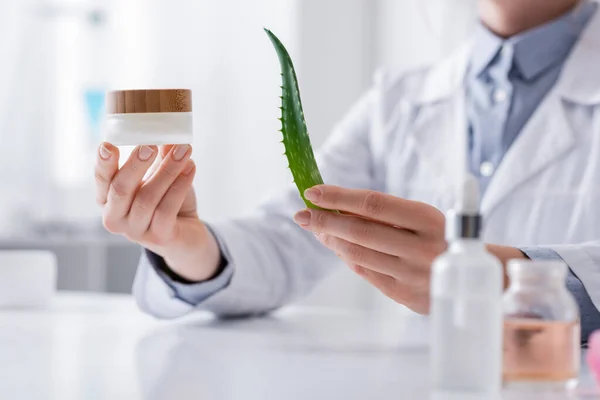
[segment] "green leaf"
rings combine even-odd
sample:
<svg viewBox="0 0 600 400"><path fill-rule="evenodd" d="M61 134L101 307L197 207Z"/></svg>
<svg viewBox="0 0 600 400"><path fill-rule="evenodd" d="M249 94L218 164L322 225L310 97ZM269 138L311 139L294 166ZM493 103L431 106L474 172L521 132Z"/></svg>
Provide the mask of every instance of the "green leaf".
<svg viewBox="0 0 600 400"><path fill-rule="evenodd" d="M283 44L270 30L265 29L275 49L279 59L282 73L282 114L281 119L282 125L283 143L286 150L285 154L296 185L307 207L315 209L322 209L313 204L304 197L305 190L324 183L317 165L308 132L303 110L297 77L291 57Z"/></svg>

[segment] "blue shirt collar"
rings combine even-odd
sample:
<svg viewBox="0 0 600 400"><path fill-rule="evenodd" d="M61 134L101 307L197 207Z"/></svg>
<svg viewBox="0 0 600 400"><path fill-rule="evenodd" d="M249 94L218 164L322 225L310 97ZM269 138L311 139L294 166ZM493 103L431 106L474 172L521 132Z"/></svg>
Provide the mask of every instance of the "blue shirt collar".
<svg viewBox="0 0 600 400"><path fill-rule="evenodd" d="M583 0L581 4L569 12L543 25L534 28L507 39L503 39L492 32L480 22L477 27L475 38L475 43L470 62L469 74L474 77L480 76L492 63L504 46L512 46L514 54L514 65L525 80L533 80L545 71L555 65L564 61L597 9L597 3L587 0Z"/></svg>

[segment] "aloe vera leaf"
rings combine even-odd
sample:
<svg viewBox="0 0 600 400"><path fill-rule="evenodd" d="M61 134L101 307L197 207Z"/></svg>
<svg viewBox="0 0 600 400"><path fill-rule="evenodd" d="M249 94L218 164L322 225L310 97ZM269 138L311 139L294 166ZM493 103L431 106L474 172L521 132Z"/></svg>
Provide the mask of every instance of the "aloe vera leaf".
<svg viewBox="0 0 600 400"><path fill-rule="evenodd" d="M280 62L282 73L282 104L281 108L282 114L280 120L282 124L283 143L285 147L285 153L296 185L304 202L308 208L320 209L304 197L305 190L324 183L317 165L310 140L303 110L298 82L292 59L282 42L269 30L264 29L274 46Z"/></svg>

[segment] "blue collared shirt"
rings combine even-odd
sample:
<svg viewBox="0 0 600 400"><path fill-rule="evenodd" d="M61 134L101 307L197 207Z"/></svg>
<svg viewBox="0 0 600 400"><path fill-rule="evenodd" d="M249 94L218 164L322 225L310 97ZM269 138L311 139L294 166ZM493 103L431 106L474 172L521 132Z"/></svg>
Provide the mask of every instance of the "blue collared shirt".
<svg viewBox="0 0 600 400"><path fill-rule="evenodd" d="M549 23L505 40L495 35L482 25L478 26L466 81L470 144L470 167L473 174L480 179L481 193L485 191L496 169L511 146L538 106L557 81L568 55L597 8L594 2L584 1L576 9ZM178 298L193 305L197 305L227 286L233 274L233 269L227 265L227 253L223 251L224 257L222 271L215 279L201 283L178 282L170 273L165 273L167 267L162 259L152 253L148 253L150 262ZM582 338L586 339L591 331L600 326L600 313L593 304L580 280L571 271L566 284L578 301L582 318ZM529 258L536 260L561 260L560 256L552 250L537 248L522 248ZM222 250L226 248L220 243Z"/></svg>
<svg viewBox="0 0 600 400"><path fill-rule="evenodd" d="M584 0L577 8L557 19L548 23L507 39L500 38L482 25L478 25L466 82L467 88L467 110L470 127L470 141L471 149L470 166L472 171L480 180L482 193L486 189L496 169L536 109L558 80L564 64L575 44L596 10L598 4Z"/></svg>

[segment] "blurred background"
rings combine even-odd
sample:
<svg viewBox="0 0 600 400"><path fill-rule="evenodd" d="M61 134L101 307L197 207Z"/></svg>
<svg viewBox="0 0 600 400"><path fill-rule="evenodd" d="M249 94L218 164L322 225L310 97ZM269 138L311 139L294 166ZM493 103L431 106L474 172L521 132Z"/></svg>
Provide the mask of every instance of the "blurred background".
<svg viewBox="0 0 600 400"><path fill-rule="evenodd" d="M334 125L369 86L376 67L389 64L403 70L435 61L454 49L467 37L475 22L475 0L46 0L0 0L0 249L51 249L59 259L59 289L129 293L141 249L103 231L100 212L94 201L93 168L97 146L102 139L101 125L105 89L189 87L194 92L195 160L199 166L196 181L201 216L209 221L250 212L260 201L292 180L278 144L279 64L262 27L269 27L286 43L296 63L313 146L320 147ZM339 272L322 284L306 302L349 307L379 307L387 301L342 267Z"/></svg>

